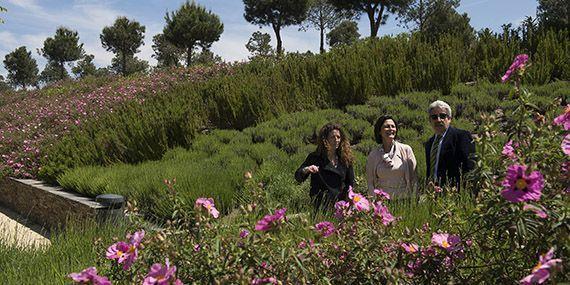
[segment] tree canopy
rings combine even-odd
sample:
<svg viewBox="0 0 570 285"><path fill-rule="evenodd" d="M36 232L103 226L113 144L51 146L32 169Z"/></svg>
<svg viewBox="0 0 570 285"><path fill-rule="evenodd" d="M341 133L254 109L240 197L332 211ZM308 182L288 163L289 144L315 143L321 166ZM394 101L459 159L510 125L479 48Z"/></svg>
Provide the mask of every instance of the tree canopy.
<svg viewBox="0 0 570 285"><path fill-rule="evenodd" d="M83 44L79 44L79 37L77 31L73 31L64 27L59 27L56 31L55 37L48 37L44 42L41 51L42 55L51 63L49 64L50 70L50 77L60 74L58 79L64 79L67 74L64 63L78 60L83 55ZM53 73L54 71L58 71L58 73Z"/></svg>
<svg viewBox="0 0 570 285"><path fill-rule="evenodd" d="M185 51L182 49L177 47L170 42L166 40L165 35L161 33L153 36L153 43L152 47L154 51L153 57L157 60L157 67L179 67Z"/></svg>
<svg viewBox="0 0 570 285"><path fill-rule="evenodd" d="M177 10L171 13L167 13L165 17L166 25L163 30L165 40L173 44L177 47L186 51L186 66L190 66L194 49L198 47L209 48L213 42L217 41L223 32L224 27L219 17L215 14L201 6L195 3L187 1Z"/></svg>
<svg viewBox="0 0 570 285"><path fill-rule="evenodd" d="M30 85L36 85L38 76L38 67L35 59L31 57L31 52L27 51L26 46L21 46L5 56L4 65L8 73L7 77L10 83L14 86L20 86L24 89Z"/></svg>
<svg viewBox="0 0 570 285"><path fill-rule="evenodd" d="M256 25L265 26L271 26L275 34L277 43L276 54L283 54L282 40L280 34L281 28L287 26L300 24L305 20L309 6L309 0L243 0L245 7L244 19L249 22Z"/></svg>
<svg viewBox="0 0 570 285"><path fill-rule="evenodd" d="M327 35L327 41L330 47L334 47L342 45L349 45L355 42L359 39L360 35L358 29L357 23L353 21L346 20L341 22L338 26L332 29Z"/></svg>
<svg viewBox="0 0 570 285"><path fill-rule="evenodd" d="M570 29L570 0L538 0L537 15L539 19L541 26L545 29L553 29L555 30Z"/></svg>
<svg viewBox="0 0 570 285"><path fill-rule="evenodd" d="M324 46L324 38L326 30L330 30L336 27L342 20L353 19L356 15L351 11L336 9L328 0L312 0L310 3L310 7L308 11L306 20L302 23L301 30L305 30L310 27L313 27L320 32L320 52L322 53L325 51Z"/></svg>
<svg viewBox="0 0 570 285"><path fill-rule="evenodd" d="M250 60L256 57L270 57L273 53L273 49L270 44L271 39L270 35L266 33L262 33L261 31L257 31L252 34L246 45L246 48L251 54Z"/></svg>
<svg viewBox="0 0 570 285"><path fill-rule="evenodd" d="M89 76L95 76L97 73L97 68L93 63L94 55L88 54L83 56L81 60L77 62L77 63L72 69L73 74L79 78L83 78Z"/></svg>
<svg viewBox="0 0 570 285"><path fill-rule="evenodd" d="M115 53L116 57L120 57L119 68L120 72L125 76L127 73L127 69L128 59L133 57L135 53L139 52L139 47L144 44L143 39L144 39L145 27L136 21L132 21L124 17L118 17L112 26L104 27L101 36L100 34L101 43L106 50Z"/></svg>
<svg viewBox="0 0 570 285"><path fill-rule="evenodd" d="M385 24L388 17L388 13L394 13L405 8L409 4L411 0L329 0L335 7L346 10L355 12L355 13L359 14L363 13L367 15L370 25L370 37L375 38L377 36L380 25Z"/></svg>

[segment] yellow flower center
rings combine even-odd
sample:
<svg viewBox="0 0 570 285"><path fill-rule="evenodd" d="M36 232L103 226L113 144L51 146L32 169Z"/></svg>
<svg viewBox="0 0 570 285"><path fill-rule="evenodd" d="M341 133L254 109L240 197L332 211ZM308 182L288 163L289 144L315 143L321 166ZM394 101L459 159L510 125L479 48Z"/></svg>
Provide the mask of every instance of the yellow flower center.
<svg viewBox="0 0 570 285"><path fill-rule="evenodd" d="M522 190L527 188L527 183L525 179L521 178L519 178L516 182L515 186L516 186L517 189Z"/></svg>
<svg viewBox="0 0 570 285"><path fill-rule="evenodd" d="M542 265L541 261L540 263L539 261L538 263L532 270L533 273L539 269Z"/></svg>
<svg viewBox="0 0 570 285"><path fill-rule="evenodd" d="M416 247L412 246L411 245L409 251L412 253L418 252L417 251Z"/></svg>
<svg viewBox="0 0 570 285"><path fill-rule="evenodd" d="M210 204L206 204L205 208L206 206L206 209L210 210L212 207L212 205Z"/></svg>
<svg viewBox="0 0 570 285"><path fill-rule="evenodd" d="M117 251L117 256L120 257L124 254L123 253L122 251Z"/></svg>
<svg viewBox="0 0 570 285"><path fill-rule="evenodd" d="M129 248L128 252L130 253L134 252L136 248L134 247L136 246L131 245Z"/></svg>
<svg viewBox="0 0 570 285"><path fill-rule="evenodd" d="M442 247L446 248L450 247L450 245L447 241L443 241L442 243Z"/></svg>
<svg viewBox="0 0 570 285"><path fill-rule="evenodd" d="M359 196L355 196L353 200L354 200L355 203L359 202L361 199L361 197Z"/></svg>

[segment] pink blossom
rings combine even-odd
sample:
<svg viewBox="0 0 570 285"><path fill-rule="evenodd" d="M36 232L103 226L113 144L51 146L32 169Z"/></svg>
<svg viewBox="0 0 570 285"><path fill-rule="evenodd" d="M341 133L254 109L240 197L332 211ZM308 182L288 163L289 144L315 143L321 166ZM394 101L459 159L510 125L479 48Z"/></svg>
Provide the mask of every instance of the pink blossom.
<svg viewBox="0 0 570 285"><path fill-rule="evenodd" d="M535 213L536 215L537 216L544 219L548 217L547 213L545 212L544 208L538 207L530 204L526 204L523 206L523 210L527 211L531 211Z"/></svg>
<svg viewBox="0 0 570 285"><path fill-rule="evenodd" d="M127 238L131 240L127 243L122 241L116 243L112 245L107 249L106 254L107 259L117 260L118 264L123 264L123 270L128 270L132 265L138 256L138 248L140 247L141 241L145 234L144 230L135 232L133 235L127 235Z"/></svg>
<svg viewBox="0 0 570 285"><path fill-rule="evenodd" d="M335 217L338 219L342 219L342 218L350 216L352 213L351 208L350 210L350 205L348 202L344 201L341 200L341 201L336 202L334 208L335 206Z"/></svg>
<svg viewBox="0 0 570 285"><path fill-rule="evenodd" d="M95 267L90 267L86 269L79 273L72 273L67 276L72 279L75 282L81 284L107 285L111 285L111 282L105 277L104 277L97 275L97 271Z"/></svg>
<svg viewBox="0 0 570 285"><path fill-rule="evenodd" d="M271 284L278 284L277 279L274 277L269 277L265 278L254 278L251 283L253 285Z"/></svg>
<svg viewBox="0 0 570 285"><path fill-rule="evenodd" d="M323 236L321 237L327 237L331 235L335 232L335 227L333 223L327 221L323 221L315 225L315 230Z"/></svg>
<svg viewBox="0 0 570 285"><path fill-rule="evenodd" d="M395 219L390 212L389 212L387 207L383 205L379 200L376 204L373 204L374 210L374 216L381 218L383 225L387 225L394 221Z"/></svg>
<svg viewBox="0 0 570 285"><path fill-rule="evenodd" d="M391 198L389 194L381 189L374 189L374 193L382 200L390 200Z"/></svg>
<svg viewBox="0 0 570 285"><path fill-rule="evenodd" d="M513 146L513 142L514 141L510 140L504 145L502 152L502 156L503 155L507 157L512 160L516 160L517 158L514 147ZM515 146L518 146L518 144L515 144Z"/></svg>
<svg viewBox="0 0 570 285"><path fill-rule="evenodd" d="M414 253L418 252L419 248L419 246L417 244L413 243L401 243L400 246L408 253Z"/></svg>
<svg viewBox="0 0 570 285"><path fill-rule="evenodd" d="M457 249L459 249L458 245L461 241L460 237L456 235L450 235L446 233L440 234L436 234L435 232L432 236L432 244L440 247L448 251L453 251Z"/></svg>
<svg viewBox="0 0 570 285"><path fill-rule="evenodd" d="M502 77L501 80L503 83L507 81L511 77L512 73L520 69L524 69L525 64L528 60L528 55L526 54L520 54L515 57L515 59L509 68L506 72Z"/></svg>
<svg viewBox="0 0 570 285"><path fill-rule="evenodd" d="M272 215L266 215L265 217L258 221L255 227L255 230L260 231L268 231L275 228L285 220L285 213L287 209L286 208L282 208L275 211L276 212Z"/></svg>
<svg viewBox="0 0 570 285"><path fill-rule="evenodd" d="M241 239L242 238L243 239L247 237L248 235L249 237L250 232L247 230L245 229L241 231L239 235Z"/></svg>
<svg viewBox="0 0 570 285"><path fill-rule="evenodd" d="M524 165L515 164L510 166L507 171L507 175L502 183L504 190L500 193L504 198L511 202L517 202L533 200L539 200L541 196L541 192L544 186L544 180L542 174L538 171L534 171L529 175L526 174L527 167Z"/></svg>
<svg viewBox="0 0 570 285"><path fill-rule="evenodd" d="M556 267L556 266L563 261L560 259L554 259L554 249L550 249L545 255L540 256L538 264L533 268L531 274L520 280L520 283L524 285L537 284L541 284L545 282L550 276L550 272L552 268Z"/></svg>
<svg viewBox="0 0 570 285"><path fill-rule="evenodd" d="M369 211L370 209L370 203L363 195L356 193L353 192L352 187L349 187L348 197L352 202L357 211Z"/></svg>
<svg viewBox="0 0 570 285"><path fill-rule="evenodd" d="M569 103L566 107L564 112L553 120L553 124L556 125L562 125L565 131L566 130L570 130L570 105Z"/></svg>
<svg viewBox="0 0 570 285"><path fill-rule="evenodd" d="M200 208L200 206L201 206L207 210L209 214L213 216L214 218L218 218L219 216L219 211L215 208L214 201L212 198L198 198L195 203L195 208Z"/></svg>
<svg viewBox="0 0 570 285"><path fill-rule="evenodd" d="M157 285L182 284L182 282L175 277L176 270L176 266L170 266L168 258L166 258L164 267L161 263L156 263L152 265L149 272L145 277L144 282L143 280L143 285Z"/></svg>
<svg viewBox="0 0 570 285"><path fill-rule="evenodd" d="M561 144L561 147L563 151L566 155L570 156L570 134L567 134L564 138Z"/></svg>

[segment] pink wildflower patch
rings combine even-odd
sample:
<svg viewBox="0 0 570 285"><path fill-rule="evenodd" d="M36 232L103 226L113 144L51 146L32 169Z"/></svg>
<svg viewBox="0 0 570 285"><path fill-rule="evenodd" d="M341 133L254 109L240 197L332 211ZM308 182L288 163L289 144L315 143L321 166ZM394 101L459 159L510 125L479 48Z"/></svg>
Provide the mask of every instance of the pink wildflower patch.
<svg viewBox="0 0 570 285"><path fill-rule="evenodd" d="M254 278L251 283L253 285L271 284L278 284L277 279L274 277L269 277L265 278Z"/></svg>
<svg viewBox="0 0 570 285"><path fill-rule="evenodd" d="M510 166L507 170L507 175L502 183L504 190L500 193L505 199L511 202L517 202L533 200L539 200L541 196L541 192L544 186L544 180L542 174L538 171L534 171L528 175L526 173L527 167L524 165L515 164Z"/></svg>
<svg viewBox="0 0 570 285"><path fill-rule="evenodd" d="M315 225L315 230L323 236L321 237L327 237L335 233L335 227L333 223L327 221L323 221Z"/></svg>
<svg viewBox="0 0 570 285"><path fill-rule="evenodd" d="M241 239L242 238L243 239L249 236L250 232L249 231L244 229L244 230L241 231L239 235Z"/></svg>
<svg viewBox="0 0 570 285"><path fill-rule="evenodd" d="M458 245L461 241L460 237L456 235L450 235L446 233L440 234L436 234L435 232L432 236L432 244L440 247L448 251L454 251L454 250L459 248Z"/></svg>
<svg viewBox="0 0 570 285"><path fill-rule="evenodd" d="M563 261L560 259L554 259L554 250L550 249L545 255L540 256L538 264L532 269L531 274L520 280L520 283L524 285L537 284L541 284L545 282L550 276L550 271L560 263Z"/></svg>
<svg viewBox="0 0 570 285"><path fill-rule="evenodd" d="M152 265L149 272L145 277L144 282L143 280L143 285L165 285L174 284L178 285L178 284L182 285L182 282L175 277L176 270L176 266L170 266L168 258L166 258L164 267L161 263L156 263Z"/></svg>
<svg viewBox="0 0 570 285"><path fill-rule="evenodd" d="M255 230L260 231L268 231L275 228L285 220L285 213L287 209L286 208L282 208L275 211L276 212L272 215L266 215L265 217L258 221L255 227Z"/></svg>
<svg viewBox="0 0 570 285"><path fill-rule="evenodd" d="M118 264L123 264L123 270L128 270L132 265L138 256L138 249L141 245L141 241L145 234L144 230L135 232L133 235L127 235L127 238L131 240L127 243L122 241L116 243L112 245L107 249L106 254L107 259L116 260Z"/></svg>
<svg viewBox="0 0 570 285"><path fill-rule="evenodd" d="M90 267L78 273L72 273L67 276L72 279L75 282L81 284L107 285L111 285L111 282L105 277L104 277L97 275L97 271L95 267Z"/></svg>
<svg viewBox="0 0 570 285"><path fill-rule="evenodd" d="M215 218L218 218L219 216L219 211L215 208L214 201L212 198L198 198L195 203L195 208L198 208L202 207L207 210L209 214Z"/></svg>
<svg viewBox="0 0 570 285"><path fill-rule="evenodd" d="M570 134L567 134L564 138L561 144L561 147L563 151L566 155L570 156Z"/></svg>
<svg viewBox="0 0 570 285"><path fill-rule="evenodd" d="M556 125L562 125L565 131L566 130L570 130L570 105L569 103L566 107L564 112L560 115L554 119L553 124Z"/></svg>
<svg viewBox="0 0 570 285"><path fill-rule="evenodd" d="M526 54L520 54L515 57L515 59L509 68L506 72L502 77L501 80L503 83L507 81L508 81L512 74L514 72L520 69L524 69L525 64L528 60L528 55Z"/></svg>
<svg viewBox="0 0 570 285"><path fill-rule="evenodd" d="M338 219L342 219L351 215L352 213L351 208L350 210L350 205L348 202L344 201L339 201L335 203L335 217Z"/></svg>
<svg viewBox="0 0 570 285"><path fill-rule="evenodd" d="M348 194L348 198L351 199L352 202L357 211L366 211L366 212L370 210L370 203L363 195L356 193L353 192L352 187L350 187L349 190Z"/></svg>

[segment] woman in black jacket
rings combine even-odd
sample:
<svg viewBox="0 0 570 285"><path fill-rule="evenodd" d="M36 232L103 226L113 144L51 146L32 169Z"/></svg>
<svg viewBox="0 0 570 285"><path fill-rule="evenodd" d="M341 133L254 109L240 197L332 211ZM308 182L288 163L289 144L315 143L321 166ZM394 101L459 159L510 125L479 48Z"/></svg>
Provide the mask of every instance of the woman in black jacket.
<svg viewBox="0 0 570 285"><path fill-rule="evenodd" d="M317 148L315 152L310 153L304 162L297 170L295 174L296 180L300 183L306 180L310 174L311 182L310 197L316 209L323 208L325 209L332 206L339 200L346 200L349 187L353 187L355 180L353 166L354 158L351 152L350 143L340 125L329 123L321 128L317 140Z"/></svg>

